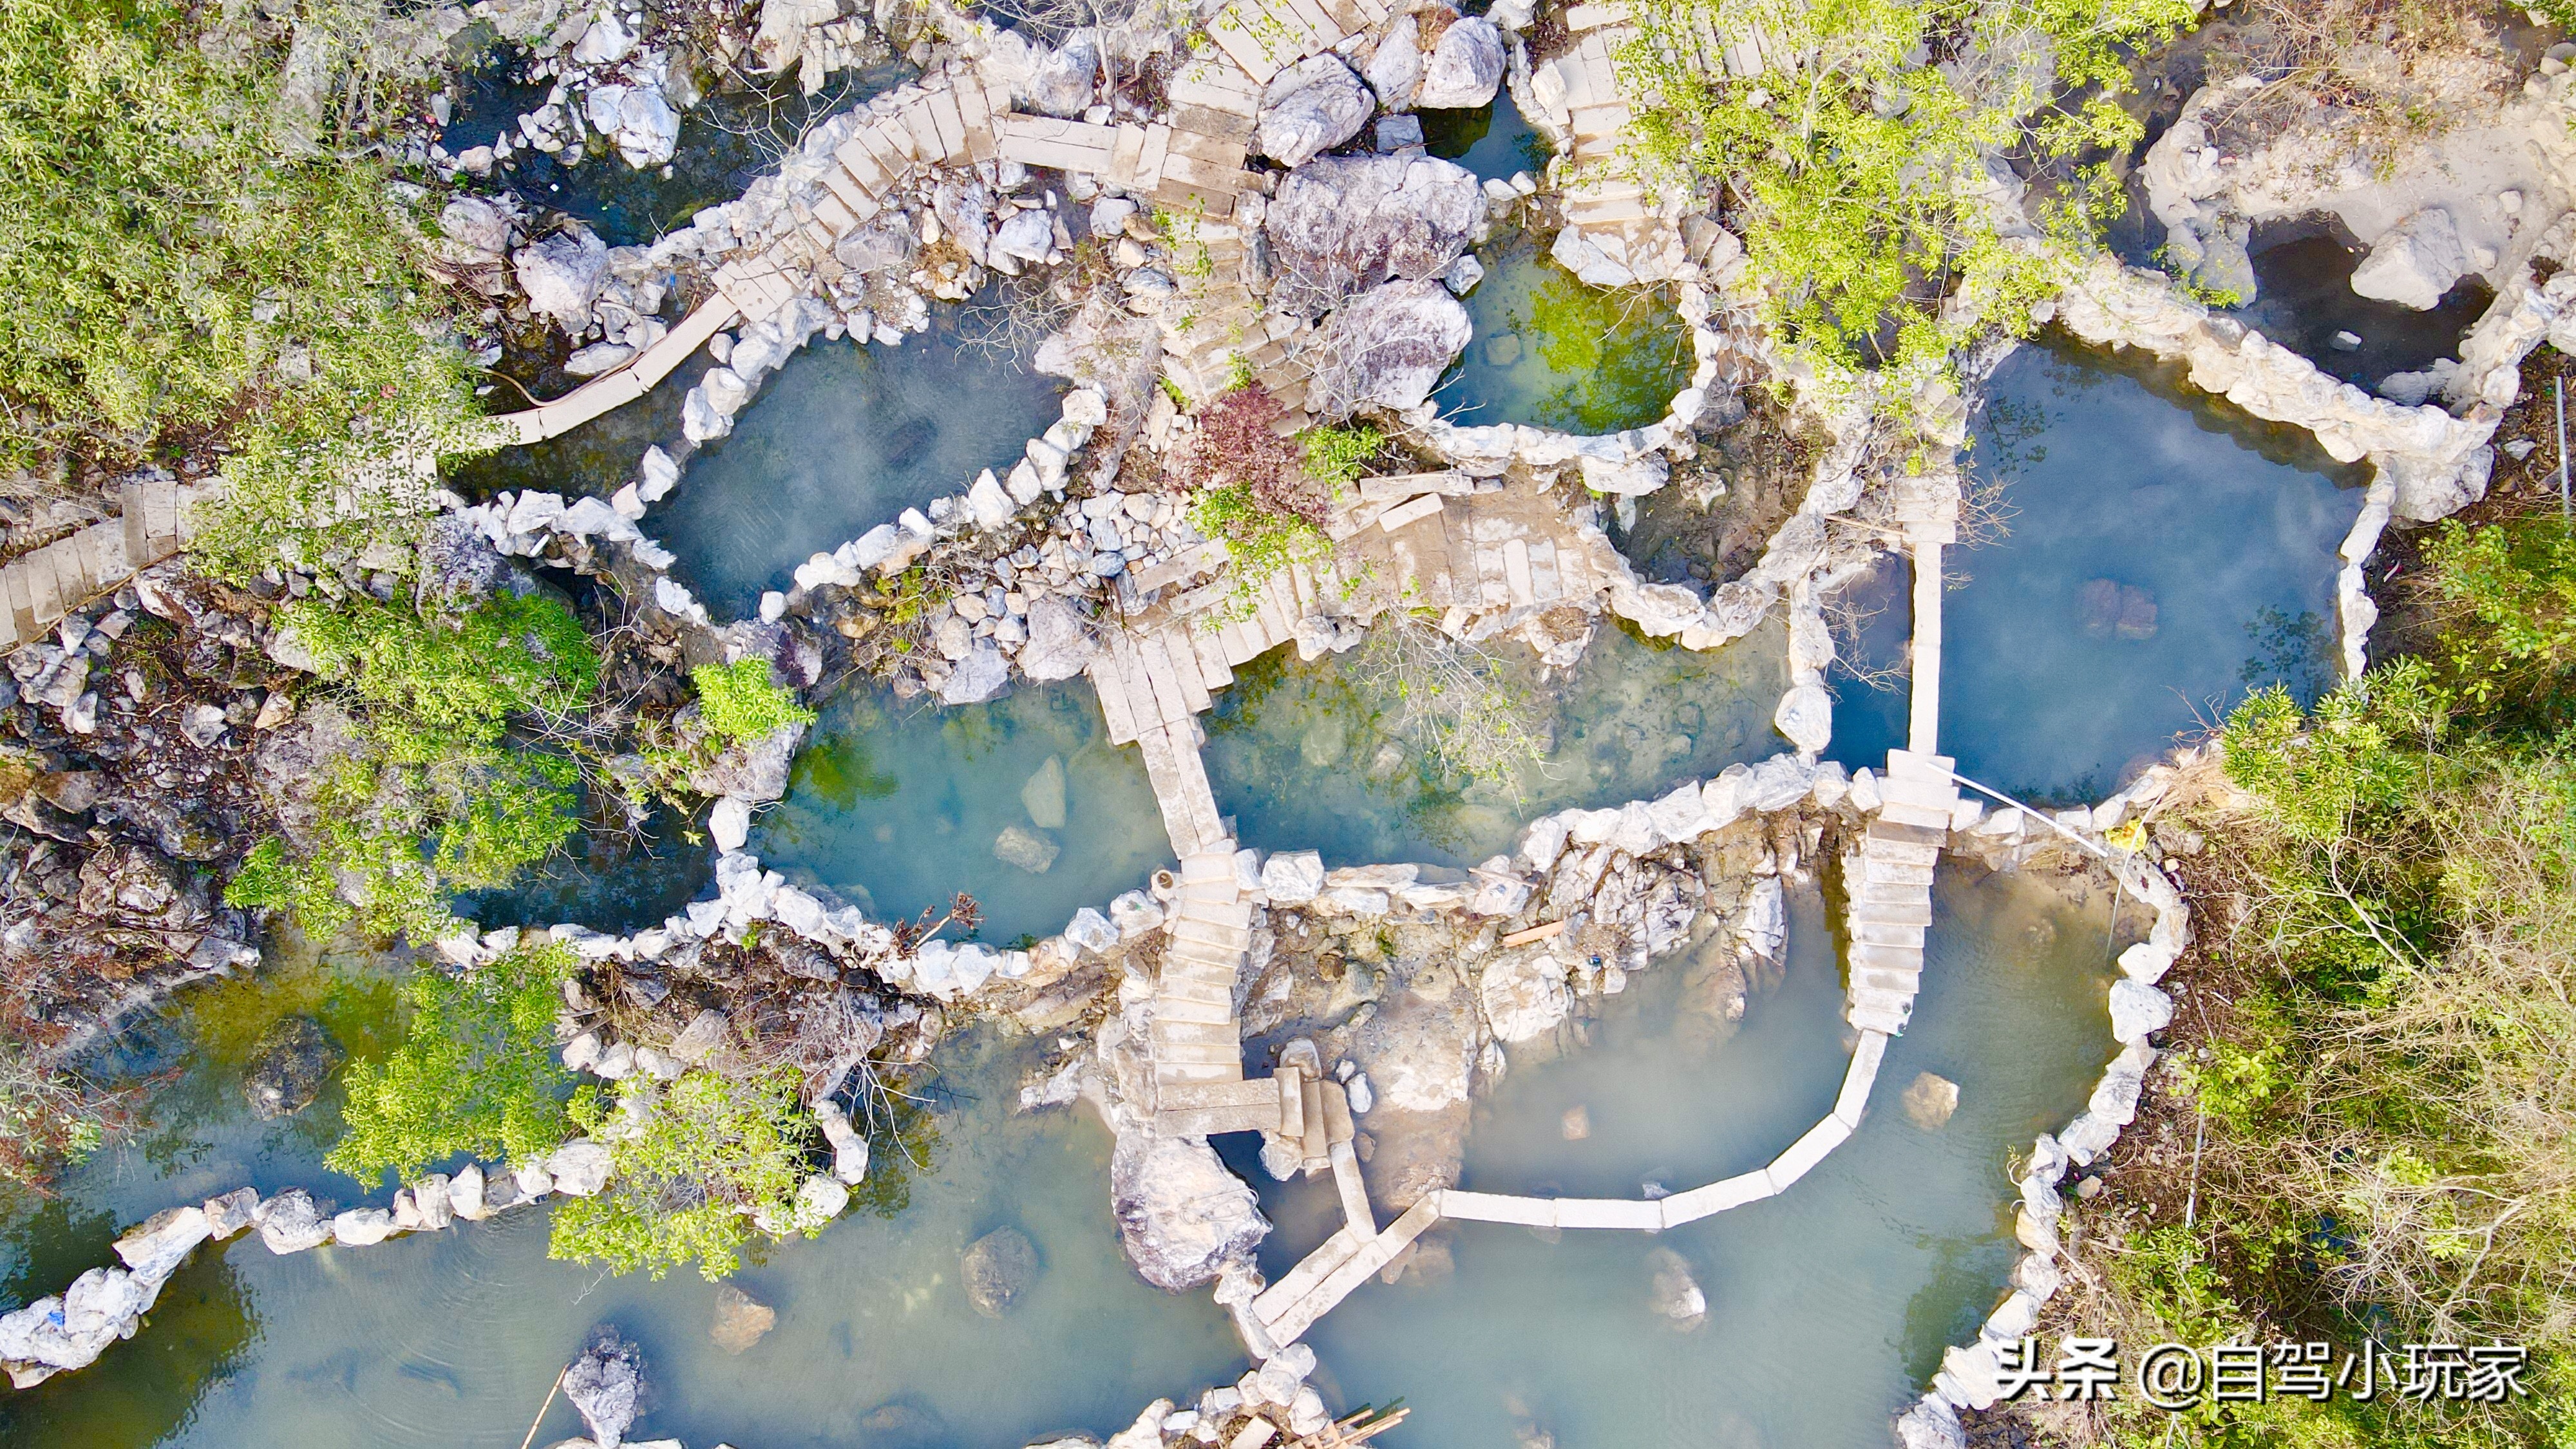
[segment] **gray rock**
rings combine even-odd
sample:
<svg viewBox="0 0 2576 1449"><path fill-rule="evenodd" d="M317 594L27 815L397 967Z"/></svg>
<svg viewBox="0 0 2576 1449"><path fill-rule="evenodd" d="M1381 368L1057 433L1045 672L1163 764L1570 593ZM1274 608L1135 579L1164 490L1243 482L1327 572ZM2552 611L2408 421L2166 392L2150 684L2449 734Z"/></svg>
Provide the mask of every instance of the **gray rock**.
<svg viewBox="0 0 2576 1449"><path fill-rule="evenodd" d="M1048 594L1030 603L1027 619L1028 638L1017 657L1023 675L1038 682L1068 679L1084 671L1097 652L1083 616L1065 598Z"/></svg>
<svg viewBox="0 0 2576 1449"><path fill-rule="evenodd" d="M900 272L909 269L918 242L909 213L893 209L850 231L834 243L833 257L849 270L864 273Z"/></svg>
<svg viewBox="0 0 2576 1449"><path fill-rule="evenodd" d="M313 1102L345 1054L315 1019L301 1015L282 1018L265 1031L253 1048L253 1059L243 1078L242 1090L255 1115L266 1121L298 1113Z"/></svg>
<svg viewBox="0 0 2576 1449"><path fill-rule="evenodd" d="M1116 947L1121 939L1117 928L1095 909L1085 906L1077 910L1063 933L1067 942L1081 949L1103 954Z"/></svg>
<svg viewBox="0 0 2576 1449"><path fill-rule="evenodd" d="M561 1386L564 1397L573 1404L600 1449L618 1449L637 1414L641 1382L639 1350L613 1328L603 1327L563 1376Z"/></svg>
<svg viewBox="0 0 2576 1449"><path fill-rule="evenodd" d="M1035 1281L1040 1267L1035 1247L1027 1236L1015 1228L1005 1227L979 1238L966 1249L962 1263L963 1283L971 1304L981 1315L998 1319Z"/></svg>
<svg viewBox="0 0 2576 1449"><path fill-rule="evenodd" d="M723 1352L738 1355L749 1349L775 1325L777 1313L732 1283L717 1287L713 1321L710 1328L710 1338Z"/></svg>
<svg viewBox="0 0 2576 1449"><path fill-rule="evenodd" d="M545 1170L552 1178L554 1190L573 1196L590 1197L604 1188L612 1167L611 1153L606 1145L586 1139L577 1139L554 1150L545 1160Z"/></svg>
<svg viewBox="0 0 2576 1449"><path fill-rule="evenodd" d="M1321 359L1314 374L1313 402L1322 417L1338 418L1367 403L1402 412L1423 403L1443 372L1472 338L1472 323L1464 307L1436 280L1390 282L1356 296L1334 311L1325 324Z"/></svg>
<svg viewBox="0 0 2576 1449"><path fill-rule="evenodd" d="M1370 92L1339 57L1328 52L1299 62L1275 74L1262 93L1256 130L1257 150L1292 169L1356 136L1375 108Z"/></svg>
<svg viewBox="0 0 2576 1449"><path fill-rule="evenodd" d="M344 1246L361 1247L379 1244L392 1234L394 1227L393 1215L388 1210L379 1208L361 1208L344 1211L334 1216L331 1227L334 1240Z"/></svg>
<svg viewBox="0 0 2576 1449"><path fill-rule="evenodd" d="M1031 68L1020 94L1035 109L1051 116L1070 117L1078 115L1091 105L1101 56L1097 43L1089 30L1078 31L1037 61Z"/></svg>
<svg viewBox="0 0 2576 1449"><path fill-rule="evenodd" d="M1127 1255L1146 1281L1168 1292L1181 1292L1212 1281L1228 1268L1251 1269L1256 1250L1271 1228L1250 1187L1232 1174L1204 1140L1165 1137L1147 1130L1120 1135L1111 1164L1112 1204Z"/></svg>
<svg viewBox="0 0 2576 1449"><path fill-rule="evenodd" d="M1261 877L1262 890L1273 905L1299 904L1313 900L1323 892L1326 873L1318 851L1308 851L1274 853L1262 864Z"/></svg>
<svg viewBox="0 0 2576 1449"><path fill-rule="evenodd" d="M1798 685L1787 692L1775 712L1774 725L1803 755L1816 755L1829 744L1832 728L1831 695L1820 685Z"/></svg>
<svg viewBox="0 0 2576 1449"><path fill-rule="evenodd" d="M578 333L591 325L591 312L604 287L608 273L608 247L599 237L577 226L521 249L513 258L514 273L533 310L552 319L566 333Z"/></svg>
<svg viewBox="0 0 2576 1449"><path fill-rule="evenodd" d="M807 727L801 724L784 725L762 740L727 746L712 763L692 770L689 783L698 793L715 798L732 797L752 804L781 800L786 790L790 764Z"/></svg>
<svg viewBox="0 0 2576 1449"><path fill-rule="evenodd" d="M1308 317L1327 311L1346 298L1392 279L1438 279L1463 253L1486 207L1474 174L1447 161L1424 157L1321 157L1290 173L1265 211L1264 230L1277 272L1274 305Z"/></svg>
<svg viewBox="0 0 2576 1449"><path fill-rule="evenodd" d="M2113 984L2108 995L2114 1039L2124 1044L2143 1041L2169 1024L2174 1014L2174 1006L2170 997L2154 986L2123 978Z"/></svg>
<svg viewBox="0 0 2576 1449"><path fill-rule="evenodd" d="M1413 104L1419 109L1480 108L1492 100L1503 75L1505 55L1500 33L1492 22L1477 16L1456 21L1443 32L1424 65L1422 84Z"/></svg>
<svg viewBox="0 0 2576 1449"><path fill-rule="evenodd" d="M455 261L497 262L505 258L516 235L517 214L508 200L468 196L449 201L443 208L438 221L442 254Z"/></svg>
<svg viewBox="0 0 2576 1449"><path fill-rule="evenodd" d="M990 639L978 639L938 688L938 696L943 703L954 706L985 702L999 697L1009 691L1009 663Z"/></svg>
<svg viewBox="0 0 2576 1449"><path fill-rule="evenodd" d="M1956 1411L1949 1402L1937 1395L1927 1395L1896 1421L1896 1436L1903 1449L1966 1449L1967 1440Z"/></svg>
<svg viewBox="0 0 2576 1449"><path fill-rule="evenodd" d="M1034 874L1045 874L1060 853L1060 847L1046 836L1015 823L1005 828L996 839L991 852L1004 863Z"/></svg>
<svg viewBox="0 0 2576 1449"><path fill-rule="evenodd" d="M1393 112L1411 108L1423 82L1424 58L1418 44L1418 21L1411 13L1398 14L1368 63L1365 77L1383 107Z"/></svg>
<svg viewBox="0 0 2576 1449"><path fill-rule="evenodd" d="M1478 999L1495 1038L1506 1043L1522 1042L1553 1031L1567 1017L1572 1001L1564 982L1564 969L1544 947L1506 952L1488 961L1478 982Z"/></svg>
<svg viewBox="0 0 2576 1449"><path fill-rule="evenodd" d="M1043 210L1018 211L996 230L991 246L994 252L1033 262L1043 262L1054 249L1053 220L1051 213Z"/></svg>
<svg viewBox="0 0 2576 1449"><path fill-rule="evenodd" d="M330 1239L332 1229L310 1194L301 1189L292 1189L261 1202L253 1217L262 1241L274 1253L282 1255L308 1250Z"/></svg>
<svg viewBox="0 0 2576 1449"><path fill-rule="evenodd" d="M194 1205L162 1210L116 1241L115 1252L130 1271L139 1276L156 1281L167 1278L199 1244L212 1235L212 1225L204 1208Z"/></svg>

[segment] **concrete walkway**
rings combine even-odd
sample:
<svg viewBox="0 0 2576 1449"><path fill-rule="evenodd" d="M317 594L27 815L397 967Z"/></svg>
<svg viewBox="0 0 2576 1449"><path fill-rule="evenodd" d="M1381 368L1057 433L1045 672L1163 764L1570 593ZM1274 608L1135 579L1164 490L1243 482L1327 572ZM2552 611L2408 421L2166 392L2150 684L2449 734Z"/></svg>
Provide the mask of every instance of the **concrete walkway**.
<svg viewBox="0 0 2576 1449"><path fill-rule="evenodd" d="M21 556L0 569L0 650L9 650L39 638L72 609L126 581L136 573L180 553L194 537L193 507L216 491L214 485L186 486L171 479L127 482L120 491L121 517L88 526L64 539Z"/></svg>

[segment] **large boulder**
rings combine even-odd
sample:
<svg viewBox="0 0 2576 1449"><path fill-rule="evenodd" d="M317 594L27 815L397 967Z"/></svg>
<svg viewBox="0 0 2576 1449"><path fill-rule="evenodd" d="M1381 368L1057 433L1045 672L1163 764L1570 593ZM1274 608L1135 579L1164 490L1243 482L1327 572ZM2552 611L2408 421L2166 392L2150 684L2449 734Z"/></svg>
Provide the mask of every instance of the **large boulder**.
<svg viewBox="0 0 2576 1449"><path fill-rule="evenodd" d="M1308 316L1320 315L1350 296L1394 279L1438 279L1464 251L1487 206L1474 174L1438 158L1370 157L1322 157L1296 169L1281 184L1266 212L1265 229L1277 274L1273 302L1281 309Z"/></svg>
<svg viewBox="0 0 2576 1449"><path fill-rule="evenodd" d="M783 725L761 740L728 746L710 763L692 771L689 783L696 792L715 798L733 797L751 803L764 803L784 798L793 755L808 727L802 723Z"/></svg>
<svg viewBox="0 0 2576 1449"><path fill-rule="evenodd" d="M1112 1204L1127 1255L1147 1281L1166 1291L1181 1292L1209 1282L1229 1267L1249 1268L1270 1227L1251 1188L1231 1173L1204 1140L1164 1136L1149 1129L1120 1134L1111 1165Z"/></svg>
<svg viewBox="0 0 2576 1449"><path fill-rule="evenodd" d="M2349 283L2356 294L2421 310L2433 308L2454 283L2470 269L2466 251L2449 210L2430 206L2410 214L2371 244L2370 252L2353 273Z"/></svg>
<svg viewBox="0 0 2576 1449"><path fill-rule="evenodd" d="M1341 416L1366 403L1402 412L1424 402L1443 372L1472 338L1472 323L1464 307L1436 280L1391 282L1363 293L1336 310L1326 323L1314 375L1316 408L1328 419Z"/></svg>
<svg viewBox="0 0 2576 1449"><path fill-rule="evenodd" d="M1480 1001L1495 1038L1508 1043L1522 1042L1554 1030L1567 1016L1572 1001L1565 985L1563 965L1543 949L1508 952L1493 959L1484 969L1478 987Z"/></svg>
<svg viewBox="0 0 2576 1449"><path fill-rule="evenodd" d="M1009 691L1009 664L992 640L976 640L966 655L940 684L937 693L942 702L952 706L986 702L999 697Z"/></svg>
<svg viewBox="0 0 2576 1449"><path fill-rule="evenodd" d="M1064 597L1047 594L1030 603L1027 618L1028 637L1016 658L1023 675L1034 681L1055 681L1069 679L1085 670L1097 651L1083 616Z"/></svg>
<svg viewBox="0 0 2576 1449"><path fill-rule="evenodd" d="M1069 117L1079 115L1091 105L1101 57L1097 43L1090 31L1083 29L1033 62L1019 93L1032 108L1052 116Z"/></svg>
<svg viewBox="0 0 2576 1449"><path fill-rule="evenodd" d="M640 1351L613 1328L602 1328L562 1377L561 1388L566 1399L572 1403L599 1449L618 1449L638 1413L641 1386Z"/></svg>
<svg viewBox="0 0 2576 1449"><path fill-rule="evenodd" d="M1478 108L1492 101L1504 72L1505 54L1500 32L1490 20L1478 17L1459 20L1444 31L1424 64L1422 83L1413 104L1419 109Z"/></svg>
<svg viewBox="0 0 2576 1449"><path fill-rule="evenodd" d="M1256 149L1285 166L1295 168L1356 136L1375 109L1370 91L1339 57L1328 53L1308 58L1277 73L1263 90L1256 130Z"/></svg>
<svg viewBox="0 0 2576 1449"><path fill-rule="evenodd" d="M577 226L520 249L512 258L515 275L533 310L553 320L564 332L577 334L591 326L591 313L608 279L608 247L599 237Z"/></svg>
<svg viewBox="0 0 2576 1449"><path fill-rule="evenodd" d="M967 1247L962 1260L963 1283L972 1306L985 1317L1000 1318L1035 1280L1040 1265L1031 1239L1015 1228L1005 1227L981 1237Z"/></svg>
<svg viewBox="0 0 2576 1449"><path fill-rule="evenodd" d="M583 99L589 120L594 129L607 137L630 167L640 169L669 163L675 153L680 127L680 115L658 85L627 85L610 83L593 87Z"/></svg>
<svg viewBox="0 0 2576 1449"><path fill-rule="evenodd" d="M1383 107L1399 112L1410 108L1422 85L1425 59L1418 44L1418 22L1410 13L1397 16L1367 64L1365 77Z"/></svg>

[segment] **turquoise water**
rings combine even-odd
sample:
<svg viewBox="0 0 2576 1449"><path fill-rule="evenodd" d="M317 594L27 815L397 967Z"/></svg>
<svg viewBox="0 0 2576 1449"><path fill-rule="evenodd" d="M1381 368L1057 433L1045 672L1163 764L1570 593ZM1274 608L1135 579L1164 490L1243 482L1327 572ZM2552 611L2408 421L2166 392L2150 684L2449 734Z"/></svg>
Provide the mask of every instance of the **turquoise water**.
<svg viewBox="0 0 2576 1449"><path fill-rule="evenodd" d="M774 1330L738 1358L709 1343L715 1289L687 1272L659 1283L548 1260L546 1213L529 1210L452 1231L277 1258L250 1236L199 1254L170 1284L143 1332L88 1369L0 1399L0 1442L63 1449L236 1449L246 1445L519 1446L556 1373L601 1322L640 1342L654 1399L634 1435L765 1446L1015 1444L1061 1432L1110 1433L1157 1395L1190 1393L1243 1371L1231 1328L1204 1294L1178 1297L1154 1291L1126 1267L1107 1200L1108 1133L1090 1116L1012 1113L1022 1054L990 1045L942 1049L940 1140L930 1167L909 1176L910 1205L892 1219L853 1212L816 1241L786 1244L730 1280L778 1312ZM336 1135L333 1098L266 1132L245 1131L210 1067L190 1067L214 1092L170 1105L187 1119L72 1176L60 1203L11 1224L13 1292L50 1292L103 1257L114 1224L237 1181L347 1189L312 1164L312 1141ZM1001 1226L1017 1226L1036 1243L1042 1274L1002 1319L978 1316L962 1291L958 1258L966 1243ZM581 1432L575 1414L558 1399L535 1435L541 1445Z"/></svg>
<svg viewBox="0 0 2576 1449"><path fill-rule="evenodd" d="M1887 1443L1889 1416L1923 1390L1945 1344L1972 1339L2014 1262L2006 1159L2078 1112L2112 1049L2104 1004L2111 975L2104 912L2067 906L2024 882L1943 872L1922 995L1908 1033L1891 1044L1861 1130L1784 1195L1657 1235L1568 1231L1555 1236L1484 1222L1444 1225L1454 1273L1363 1286L1311 1332L1330 1404L1405 1400L1415 1411L1402 1432L1410 1449L1487 1449L1550 1434L1557 1449L1698 1449L1702 1446L1863 1446ZM1755 996L1732 1037L1680 1009L1692 964L1687 951L1636 978L1591 1026L1591 1044L1553 1062L1519 1061L1475 1115L1462 1186L1489 1191L1636 1196L1649 1181L1677 1190L1762 1164L1830 1109L1847 1059L1835 960L1818 901L1793 897L1786 977ZM1268 1189L1278 1230L1264 1251L1274 1277L1335 1224L1331 1189L1319 1180ZM1666 1249L1684 1258L1710 1304L1705 1325L1680 1332L1651 1312L1649 1255ZM1915 1127L1896 1102L1916 1073L1929 1070L1960 1084L1958 1112L1936 1132ZM1563 1116L1578 1105L1589 1115L1590 1137L1564 1141Z"/></svg>
<svg viewBox="0 0 2576 1449"><path fill-rule="evenodd" d="M1487 106L1473 110L1426 110L1414 112L1424 127L1426 150L1433 156L1453 161L1480 178L1507 180L1520 171L1542 176L1552 151L1545 138L1531 127L1512 102L1508 89L1501 89Z"/></svg>
<svg viewBox="0 0 2576 1449"><path fill-rule="evenodd" d="M2362 502L2314 447L2209 404L2185 405L2164 382L2116 370L2091 356L2030 345L2015 352L1995 374L1970 461L1978 479L2000 479L2009 516L2002 540L1949 555L1940 746L1968 776L2029 799L2092 799L2108 794L2177 739L2217 720L2252 687L2281 681L2305 698L2332 684L2336 551Z"/></svg>
<svg viewBox="0 0 2576 1449"><path fill-rule="evenodd" d="M1056 419L1063 382L1033 373L1016 360L958 343L952 309L938 309L931 330L892 348L816 338L767 379L726 438L708 444L691 459L675 492L655 506L641 526L675 552L683 570L719 617L748 615L764 590L790 588L793 567L937 497L963 494L984 467L1003 471Z"/></svg>
<svg viewBox="0 0 2576 1449"><path fill-rule="evenodd" d="M1466 866L1512 847L1526 821L1566 806L1603 806L1657 794L1682 777L1713 775L1729 763L1762 758L1787 747L1768 722L1786 685L1785 635L1775 622L1721 650L1702 653L1649 643L1606 621L1571 674L1544 681L1527 646L1498 642L1490 648L1541 752L1517 771L1515 786L1445 774L1404 720L1393 682L1377 678L1382 642L1304 664L1284 648L1244 668L1208 717L1204 761L1221 810L1237 817L1242 843L1265 850L1319 849L1332 865L1403 861Z"/></svg>
<svg viewBox="0 0 2576 1449"><path fill-rule="evenodd" d="M1462 425L1523 424L1582 434L1605 433L1650 424L1664 415L1674 394L1688 382L1693 359L1687 333L1667 300L1650 289L1606 290L1585 285L1543 253L1553 239L1513 231L1477 252L1488 272L1464 300L1474 327L1473 341L1432 395L1441 417Z"/></svg>
<svg viewBox="0 0 2576 1449"><path fill-rule="evenodd" d="M749 849L793 878L822 882L884 920L947 908L952 892L972 893L984 911L981 940L999 944L1060 931L1076 909L1145 885L1154 870L1174 862L1167 834L1136 749L1109 746L1098 705L1087 681L1020 688L992 703L942 709L926 697L905 703L873 688L851 687L830 702L796 762L787 799L761 815ZM993 852L1005 830L1021 831L1058 852L1042 873L1007 863Z"/></svg>

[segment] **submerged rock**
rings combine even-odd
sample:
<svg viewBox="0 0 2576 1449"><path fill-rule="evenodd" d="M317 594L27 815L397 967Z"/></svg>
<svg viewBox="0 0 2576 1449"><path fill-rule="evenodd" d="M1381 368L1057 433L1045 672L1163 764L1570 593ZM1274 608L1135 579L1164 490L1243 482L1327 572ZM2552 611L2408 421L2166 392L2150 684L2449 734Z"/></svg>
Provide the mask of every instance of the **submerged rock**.
<svg viewBox="0 0 2576 1449"><path fill-rule="evenodd" d="M1043 830L1063 829L1067 818L1067 796L1065 771L1062 756L1052 756L1024 783L1020 797L1034 825Z"/></svg>
<svg viewBox="0 0 2576 1449"><path fill-rule="evenodd" d="M1027 1236L1015 1228L1005 1227L979 1238L965 1249L962 1262L963 1283L971 1305L983 1316L999 1318L1034 1282L1040 1268L1035 1248Z"/></svg>
<svg viewBox="0 0 2576 1449"><path fill-rule="evenodd" d="M264 1121L299 1113L316 1099L332 1071L346 1055L316 1020L306 1016L288 1016L274 1023L259 1039L254 1048L254 1058L243 1079L242 1090L254 1113Z"/></svg>
<svg viewBox="0 0 2576 1449"><path fill-rule="evenodd" d="M713 1321L710 1328L710 1339L724 1352L738 1355L749 1349L775 1325L777 1312L734 1285L724 1284L717 1288Z"/></svg>
<svg viewBox="0 0 2576 1449"><path fill-rule="evenodd" d="M2084 583L2078 594L2078 622L2084 633L2093 638L2116 637L2133 640L2152 639L2158 631L2159 606L2152 592L2108 579L2094 579Z"/></svg>
<svg viewBox="0 0 2576 1449"><path fill-rule="evenodd" d="M1060 853L1060 847L1048 837L1022 826L1015 824L1004 828L993 845L992 854L1004 863L1033 874L1045 874Z"/></svg>
<svg viewBox="0 0 2576 1449"><path fill-rule="evenodd" d="M1956 1083L1928 1072L1921 1072L1908 1086L1901 1098L1902 1107L1909 1120L1920 1129L1930 1133L1943 1127L1955 1111L1959 1100L1959 1089Z"/></svg>
<svg viewBox="0 0 2576 1449"><path fill-rule="evenodd" d="M1668 1248L1656 1248L1649 1253L1647 1261L1652 1273L1651 1292L1654 1311L1661 1317L1681 1328L1694 1328L1705 1322L1707 1317L1707 1301L1686 1260L1678 1253Z"/></svg>

